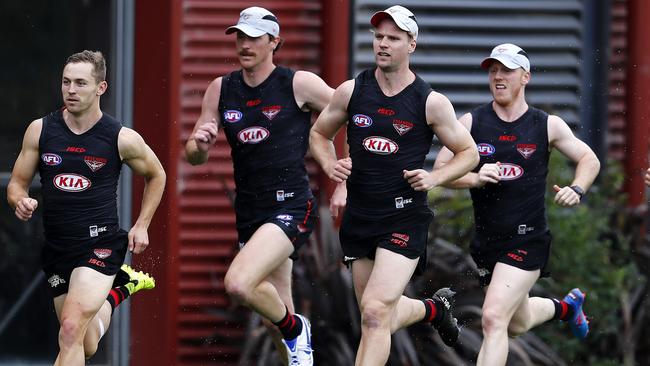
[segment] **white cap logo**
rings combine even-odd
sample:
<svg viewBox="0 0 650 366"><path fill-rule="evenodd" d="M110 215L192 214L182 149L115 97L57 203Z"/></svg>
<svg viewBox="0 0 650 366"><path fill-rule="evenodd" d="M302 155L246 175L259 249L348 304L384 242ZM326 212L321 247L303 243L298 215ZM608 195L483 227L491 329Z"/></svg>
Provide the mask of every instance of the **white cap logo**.
<svg viewBox="0 0 650 366"><path fill-rule="evenodd" d="M520 47L510 43L504 43L506 44L497 45L492 51L490 56L484 59L481 63L481 67L485 69L489 68L493 61L498 61L508 68L513 69L522 68L526 71L530 72L530 62L525 51Z"/></svg>
<svg viewBox="0 0 650 366"><path fill-rule="evenodd" d="M418 25L415 16L411 11L404 7L399 5L395 5L383 11L377 12L373 15L370 22L376 28L383 19L391 18L399 28L408 33L415 39L417 39L418 33Z"/></svg>
<svg viewBox="0 0 650 366"><path fill-rule="evenodd" d="M266 9L254 6L243 10L240 14L239 20L237 24L226 29L225 33L230 34L239 30L251 37L259 37L267 33L274 37L278 37L280 31L278 19L275 15Z"/></svg>

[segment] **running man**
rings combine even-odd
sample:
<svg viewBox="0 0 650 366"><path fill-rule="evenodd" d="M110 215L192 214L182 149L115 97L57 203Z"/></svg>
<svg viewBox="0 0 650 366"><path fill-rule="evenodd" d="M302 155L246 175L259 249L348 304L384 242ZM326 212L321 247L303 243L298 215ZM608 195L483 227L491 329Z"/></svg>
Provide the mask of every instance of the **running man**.
<svg viewBox="0 0 650 366"><path fill-rule="evenodd" d="M317 211L314 198L310 189L304 159L308 146L312 112L320 112L329 102L333 90L321 79L313 73L288 69L274 64L273 55L281 46L280 29L277 17L265 8L251 7L241 11L239 22L226 30L226 34L237 33L236 46L241 69L213 80L205 92L201 114L186 145L186 159L195 166L207 162L210 148L215 144L219 128L223 129L231 149L237 194L235 202L236 224L241 248L228 269L224 280L226 291L235 300L261 315L272 333L278 328L291 365L313 365L310 324L304 316L295 314L291 289L292 259L297 258L297 250L307 242L316 222Z"/></svg>
<svg viewBox="0 0 650 366"><path fill-rule="evenodd" d="M478 267L480 285L487 288L483 306L482 325L484 338L478 358L477 365L505 365L508 353L508 336L517 336L540 324L553 319L567 321L575 336L581 339L586 337L589 329L582 307L586 295L577 288L570 291L563 300L535 297L529 297L529 292L539 277L544 275L550 252L551 235L547 226L544 202L550 152L553 147L577 164L575 176L570 186L561 187L554 185L555 203L566 208L578 205L598 174L601 165L591 149L574 135L568 125L560 118L528 105L525 99L525 88L531 79L529 58L521 48L512 44L501 44L494 48L490 56L482 61L481 67L488 70L489 84L493 101L477 108L461 117L460 121L476 141L481 156L479 165L474 171L446 185L452 188L470 188L474 208L475 234L471 244L471 254ZM442 148L433 167L444 167L453 157L453 152Z"/></svg>
<svg viewBox="0 0 650 366"><path fill-rule="evenodd" d="M432 299L416 300L402 295L416 268L426 266L426 248L429 224L433 216L426 199L428 190L464 175L476 165L479 159L476 147L469 133L457 123L453 107L445 96L431 90L430 86L409 69L410 54L415 51L419 26L412 12L400 5L373 14L370 22L374 28L373 48L377 67L362 72L356 79L348 80L336 89L331 102L319 117L310 134L312 153L327 175L337 183L347 182L347 206L343 215L340 237L345 262L351 266L356 298L361 310L362 334L356 358L357 366L385 365L389 357L392 332L420 321L432 323L446 344L453 345L458 338L458 327L451 308L453 292L448 289L439 290ZM456 154L446 167L429 172L423 169L425 158L431 146L434 134ZM350 158L337 159L332 139L346 123ZM337 213L340 205L334 205L333 210Z"/></svg>
<svg viewBox="0 0 650 366"><path fill-rule="evenodd" d="M63 108L32 122L26 130L21 151L15 163L7 190L8 201L18 218L24 221L30 220L39 203L29 196L29 187L35 173L39 172L43 195L45 242L42 255L44 271L48 279L56 312L60 323L59 340L60 351L54 365L67 366L85 365L85 359L96 353L98 342L109 326L113 309L129 296L140 290L153 288L155 284L152 277L123 265L127 249L139 255L149 244L147 230L164 190L165 173L156 156L139 134L100 110L100 98L107 89L105 59L100 52L83 51L68 57L63 70L61 88L64 104ZM140 215L128 233L120 228L117 212L117 186L123 162L146 180Z"/></svg>

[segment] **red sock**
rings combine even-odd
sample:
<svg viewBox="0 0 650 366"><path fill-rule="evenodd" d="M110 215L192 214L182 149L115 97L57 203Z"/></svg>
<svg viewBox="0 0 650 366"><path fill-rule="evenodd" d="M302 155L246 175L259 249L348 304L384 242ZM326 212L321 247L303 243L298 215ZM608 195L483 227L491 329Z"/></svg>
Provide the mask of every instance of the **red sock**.
<svg viewBox="0 0 650 366"><path fill-rule="evenodd" d="M125 300L130 296L129 292L124 286L121 286L111 289L107 297L107 300L111 306L112 312Z"/></svg>
<svg viewBox="0 0 650 366"><path fill-rule="evenodd" d="M556 319L564 321L568 320L571 317L572 313L572 308L568 306L568 305L564 300L552 299L551 300L553 301L555 308L555 313L553 318Z"/></svg>
<svg viewBox="0 0 650 366"><path fill-rule="evenodd" d="M294 315L289 313L288 308L284 317L278 322L273 324L277 326L282 334L284 339L288 340L292 340L298 337L302 330L302 323L299 318Z"/></svg>
<svg viewBox="0 0 650 366"><path fill-rule="evenodd" d="M423 320L422 319L423 322L432 323L437 320L438 320L439 316L439 313L437 305L433 299L424 299L420 301L422 301L425 307L425 316Z"/></svg>

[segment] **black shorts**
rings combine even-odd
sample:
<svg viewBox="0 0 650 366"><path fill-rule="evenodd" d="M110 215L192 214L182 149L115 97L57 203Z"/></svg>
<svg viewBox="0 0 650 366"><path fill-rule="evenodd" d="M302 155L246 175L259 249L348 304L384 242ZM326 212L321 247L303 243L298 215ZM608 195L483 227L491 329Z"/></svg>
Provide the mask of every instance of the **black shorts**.
<svg viewBox="0 0 650 366"><path fill-rule="evenodd" d="M492 242L486 243L482 243L474 239L471 244L471 255L478 268L478 279L480 286L484 287L488 286L491 280L493 270L497 262L507 264L523 270L530 271L539 269L541 272L540 277L548 277L549 273L546 270L550 254L550 247L552 238L551 234L548 230L546 232L532 238L522 239L504 243Z"/></svg>
<svg viewBox="0 0 650 366"><path fill-rule="evenodd" d="M46 240L42 253L43 270L48 280L50 293L53 298L68 292L69 281L72 272L75 268L82 267L87 267L109 276L115 275L117 273L124 262L128 245L128 233L121 229L114 232L105 234L94 240L85 247L75 247L75 249L70 251L61 251L53 249Z"/></svg>
<svg viewBox="0 0 650 366"><path fill-rule="evenodd" d="M434 213L427 209L416 214L412 214L386 220L370 220L356 217L347 209L344 214L339 235L344 257L343 262L348 265L353 261L360 258L367 258L374 260L377 248L383 248L411 259L420 258L416 272L418 274L422 273L426 267L426 256L429 228Z"/></svg>
<svg viewBox="0 0 650 366"><path fill-rule="evenodd" d="M239 246L242 247L263 224L270 223L275 224L283 231L292 243L294 247L294 251L290 257L294 260L298 258L297 252L308 240L315 227L318 217L317 212L317 206L313 198L301 204L274 209L263 216L252 217L240 212L237 213L237 226Z"/></svg>

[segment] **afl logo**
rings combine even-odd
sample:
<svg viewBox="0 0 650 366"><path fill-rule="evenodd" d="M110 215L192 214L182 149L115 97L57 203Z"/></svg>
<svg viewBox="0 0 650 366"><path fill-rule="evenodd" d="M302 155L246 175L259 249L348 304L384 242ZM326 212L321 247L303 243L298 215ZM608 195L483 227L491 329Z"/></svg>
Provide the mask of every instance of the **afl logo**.
<svg viewBox="0 0 650 366"><path fill-rule="evenodd" d="M241 131L237 134L238 139L243 143L252 144L256 144L266 139L270 134L268 130L262 127L254 126L245 129Z"/></svg>
<svg viewBox="0 0 650 366"><path fill-rule="evenodd" d="M377 136L370 136L363 140L363 145L365 149L373 153L381 155L387 155L395 153L399 150L398 145L393 141L389 139L383 137Z"/></svg>
<svg viewBox="0 0 650 366"><path fill-rule="evenodd" d="M243 115L241 111L235 110L228 110L224 112L224 119L226 122L233 123L237 122L241 120Z"/></svg>
<svg viewBox="0 0 650 366"><path fill-rule="evenodd" d="M494 146L490 144L485 143L481 143L477 145L477 147L478 151L481 156L488 156L494 154L495 150Z"/></svg>
<svg viewBox="0 0 650 366"><path fill-rule="evenodd" d="M524 171L519 165L507 163L502 163L500 166L500 180L505 181L514 180L519 178L523 175Z"/></svg>
<svg viewBox="0 0 650 366"><path fill-rule="evenodd" d="M373 122L371 118L369 116L361 114L357 114L353 116L353 121L356 126L363 128L369 127L371 126Z"/></svg>
<svg viewBox="0 0 650 366"><path fill-rule="evenodd" d="M87 178L81 175L64 173L56 175L53 180L54 185L59 189L63 191L70 192L79 192L84 191L91 186L91 181Z"/></svg>
<svg viewBox="0 0 650 366"><path fill-rule="evenodd" d="M44 153L41 158L46 165L52 166L59 165L62 161L61 157L59 155L51 153Z"/></svg>

